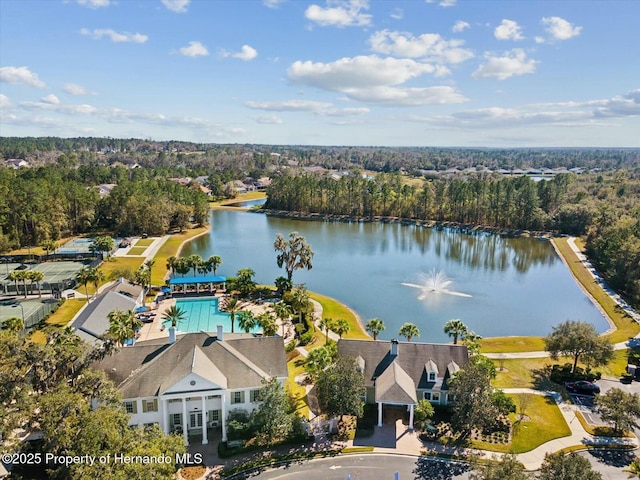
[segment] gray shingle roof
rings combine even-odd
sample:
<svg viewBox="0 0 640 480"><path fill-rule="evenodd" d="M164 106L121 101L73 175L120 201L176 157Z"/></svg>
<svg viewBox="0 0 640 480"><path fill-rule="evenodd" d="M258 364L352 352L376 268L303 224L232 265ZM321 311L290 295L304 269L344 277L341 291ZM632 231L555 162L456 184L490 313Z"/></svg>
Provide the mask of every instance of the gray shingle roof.
<svg viewBox="0 0 640 480"><path fill-rule="evenodd" d="M416 342L398 342L398 356L390 355L391 342L380 340L361 340L341 339L338 343L338 351L341 355L354 357L361 356L365 362L364 374L365 380L365 386L374 388L376 381L391 364L396 362L408 375L414 383L417 389L436 390L443 390L447 389L446 381L449 377L448 368L450 361L463 368L468 362L468 349L463 345L422 343ZM439 373L436 382L429 382L425 366L431 360Z"/></svg>
<svg viewBox="0 0 640 480"><path fill-rule="evenodd" d="M377 379L375 386L375 398L376 402L412 404L417 404L416 386L411 378L396 361L393 361Z"/></svg>
<svg viewBox="0 0 640 480"><path fill-rule="evenodd" d="M116 292L117 291L110 290L93 301L81 312L72 325L75 329L80 330L91 336L95 340L102 336L108 330L109 326L108 314L114 310L134 310L136 306L135 299L126 296Z"/></svg>
<svg viewBox="0 0 640 480"><path fill-rule="evenodd" d="M124 398L150 397L160 394L189 374L194 373L216 384L232 389L260 387L262 379L270 376L287 377L287 368L283 340L279 337L255 337L245 334L233 336L226 334L224 342L218 342L216 338L205 333L190 333L180 336L173 345L142 342L130 347L126 347L116 354L97 363L95 367L103 371L114 381Z"/></svg>

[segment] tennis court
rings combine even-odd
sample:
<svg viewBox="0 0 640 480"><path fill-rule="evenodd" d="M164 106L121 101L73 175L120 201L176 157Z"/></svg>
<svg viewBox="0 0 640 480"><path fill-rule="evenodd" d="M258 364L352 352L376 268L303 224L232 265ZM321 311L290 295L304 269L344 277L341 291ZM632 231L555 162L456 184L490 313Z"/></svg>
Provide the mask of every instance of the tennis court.
<svg viewBox="0 0 640 480"><path fill-rule="evenodd" d="M87 253L91 251L90 248L93 242L94 238L74 238L57 249L55 253L58 254L68 254Z"/></svg>
<svg viewBox="0 0 640 480"><path fill-rule="evenodd" d="M9 273L25 265L21 270L33 270L41 272L45 275L41 283L41 291L48 292L52 289L61 291L72 286L76 275L79 270L88 265L88 262L74 261L58 261L56 262L46 262L35 264L7 263L0 265L0 278L4 287L2 290L7 294L18 295L23 293L24 284L20 280L18 283L18 293L16 293L15 286L15 282L10 281L8 278ZM27 280L27 289L31 293L31 282ZM37 288L34 284L32 293L37 294Z"/></svg>
<svg viewBox="0 0 640 480"><path fill-rule="evenodd" d="M0 302L0 323L7 319L15 317L25 319L26 328L29 328L43 320L46 316L55 306L59 300L47 299L40 300L31 300L21 301L13 300Z"/></svg>

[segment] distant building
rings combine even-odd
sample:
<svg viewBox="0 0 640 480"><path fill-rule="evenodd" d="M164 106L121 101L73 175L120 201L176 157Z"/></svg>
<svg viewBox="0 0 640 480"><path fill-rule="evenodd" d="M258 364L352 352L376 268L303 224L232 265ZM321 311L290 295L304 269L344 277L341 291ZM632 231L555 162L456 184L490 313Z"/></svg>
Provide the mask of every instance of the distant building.
<svg viewBox="0 0 640 480"><path fill-rule="evenodd" d="M96 187L100 196L101 197L105 197L109 195L110 195L111 191L118 185L116 184L101 184Z"/></svg>
<svg viewBox="0 0 640 480"><path fill-rule="evenodd" d="M26 160L22 159L9 159L4 162L6 167L15 169L24 168L29 166L29 164Z"/></svg>

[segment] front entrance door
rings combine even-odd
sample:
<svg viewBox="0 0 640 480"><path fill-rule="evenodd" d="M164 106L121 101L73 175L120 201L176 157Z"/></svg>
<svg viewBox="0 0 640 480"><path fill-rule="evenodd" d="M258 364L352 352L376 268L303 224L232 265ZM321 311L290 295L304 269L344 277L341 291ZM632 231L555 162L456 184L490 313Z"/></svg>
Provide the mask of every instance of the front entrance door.
<svg viewBox="0 0 640 480"><path fill-rule="evenodd" d="M203 425L203 412L199 411L193 411L195 412L190 412L189 430L190 429L201 429Z"/></svg>

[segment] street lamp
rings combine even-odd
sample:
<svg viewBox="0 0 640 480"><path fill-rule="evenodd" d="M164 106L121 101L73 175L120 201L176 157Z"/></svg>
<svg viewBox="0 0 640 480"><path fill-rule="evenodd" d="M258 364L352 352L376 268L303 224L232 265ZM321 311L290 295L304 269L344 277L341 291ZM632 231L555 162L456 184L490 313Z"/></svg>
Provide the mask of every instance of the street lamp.
<svg viewBox="0 0 640 480"><path fill-rule="evenodd" d="M15 308L19 306L21 308L22 318L23 325L24 325L26 329L26 326L24 312L24 308L22 304L23 303L18 302L11 305L12 308Z"/></svg>

